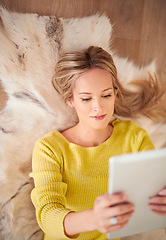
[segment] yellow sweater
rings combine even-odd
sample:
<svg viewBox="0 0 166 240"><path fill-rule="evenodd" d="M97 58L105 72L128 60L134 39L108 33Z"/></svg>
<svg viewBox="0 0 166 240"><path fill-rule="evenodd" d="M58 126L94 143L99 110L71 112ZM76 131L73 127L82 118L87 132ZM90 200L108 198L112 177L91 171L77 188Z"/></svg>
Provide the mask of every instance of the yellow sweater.
<svg viewBox="0 0 166 240"><path fill-rule="evenodd" d="M35 146L33 153L32 167L33 171L30 176L34 178L35 187L32 191L31 196L34 205L36 209L37 222L45 234L44 240L51 240L56 239L60 240L65 239L70 239L64 234L63 221L66 214L71 211L81 211L92 208L95 200L97 196L106 193L108 188L108 161L111 156L132 152L153 149L154 147L146 131L141 128L136 124L130 121L120 121L116 118L111 124L113 125L114 129L111 137L97 147L84 147L68 142L64 136L60 132L56 131L49 133L44 137L38 140ZM78 236L77 240L100 240L107 239L105 234L103 234L96 230L91 232L82 233Z"/></svg>

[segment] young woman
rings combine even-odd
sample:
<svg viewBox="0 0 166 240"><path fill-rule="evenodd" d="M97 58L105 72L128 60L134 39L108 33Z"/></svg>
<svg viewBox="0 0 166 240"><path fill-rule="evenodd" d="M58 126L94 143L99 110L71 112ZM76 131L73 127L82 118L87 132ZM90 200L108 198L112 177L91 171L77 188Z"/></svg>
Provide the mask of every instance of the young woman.
<svg viewBox="0 0 166 240"><path fill-rule="evenodd" d="M133 122L129 121L121 121L116 118L111 120L114 114L118 116L127 117L134 117L142 113L155 118L156 105L158 109L161 108L159 101L163 93L159 88L157 81L140 81L136 82L137 86L142 87L134 92L128 90L122 87L117 78L117 72L111 55L101 48L93 46L84 51L65 53L56 65L55 72L53 79L53 84L55 88L62 96L64 100L70 107L74 108L78 116L78 124L62 132L54 131L50 133L38 140L34 149L32 167L34 172L30 174L34 178L35 186L32 192L32 200L36 208L36 214L38 222L45 235L44 240L63 239L70 239L74 238L87 240L90 239L106 239L106 233L116 231L122 228L127 224L134 213L134 204L130 202L130 198L125 193L121 193L110 195L107 193L108 185L108 161L111 156L132 152L149 150L154 148L153 144L145 130L141 128ZM149 206L156 214L166 215L166 191L164 188L158 196L151 198Z"/></svg>

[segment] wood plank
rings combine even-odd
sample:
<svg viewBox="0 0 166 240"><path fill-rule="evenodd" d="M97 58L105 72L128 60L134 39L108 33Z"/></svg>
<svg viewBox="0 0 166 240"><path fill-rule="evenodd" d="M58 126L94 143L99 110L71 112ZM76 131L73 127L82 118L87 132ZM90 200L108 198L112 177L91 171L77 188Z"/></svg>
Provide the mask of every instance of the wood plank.
<svg viewBox="0 0 166 240"><path fill-rule="evenodd" d="M146 0L145 6L144 17L144 22L142 30L141 42L139 54L139 61L143 63L144 64L146 64L155 59L157 60L158 72L163 73L166 77L166 67L165 69L166 63L166 11L166 1L164 0Z"/></svg>
<svg viewBox="0 0 166 240"><path fill-rule="evenodd" d="M141 64L140 63L138 59L141 39L140 38L142 30L143 20L144 0L139 1L135 0L123 1L124 0L119 0L114 2L113 11L112 9L111 15L109 12L109 16L114 25L113 38L113 42L112 46L118 54L122 57L126 57L133 61L137 64Z"/></svg>
<svg viewBox="0 0 166 240"><path fill-rule="evenodd" d="M127 39L115 38L113 42L113 44L111 44L112 48L117 55L121 57L128 58L128 60L132 61L133 62L137 65L141 65L142 64L138 61L139 55L139 51L137 51L140 47L140 42L139 38L138 40Z"/></svg>

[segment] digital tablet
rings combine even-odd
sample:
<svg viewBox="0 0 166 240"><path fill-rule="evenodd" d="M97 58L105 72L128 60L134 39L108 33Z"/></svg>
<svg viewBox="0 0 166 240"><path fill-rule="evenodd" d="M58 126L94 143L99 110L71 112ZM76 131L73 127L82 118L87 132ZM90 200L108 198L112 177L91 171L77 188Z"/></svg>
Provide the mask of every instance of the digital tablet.
<svg viewBox="0 0 166 240"><path fill-rule="evenodd" d="M111 157L109 163L109 193L123 192L130 196L130 202L133 202L136 206L134 214L127 225L123 229L107 234L107 239L114 239L127 236L149 231L164 228L166 228L166 216L160 216L152 212L148 206L149 198L157 194L162 188L166 186L166 148L162 149L153 150L142 152L125 154L123 155Z"/></svg>

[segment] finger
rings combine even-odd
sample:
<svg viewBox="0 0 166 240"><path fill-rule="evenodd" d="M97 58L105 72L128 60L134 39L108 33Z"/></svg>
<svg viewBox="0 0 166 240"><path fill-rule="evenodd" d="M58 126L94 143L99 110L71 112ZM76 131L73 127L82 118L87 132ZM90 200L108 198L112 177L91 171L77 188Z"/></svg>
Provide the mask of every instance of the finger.
<svg viewBox="0 0 166 240"><path fill-rule="evenodd" d="M150 207L152 211L160 215L165 216L166 216L166 205L160 205L154 204L156 205L151 204Z"/></svg>
<svg viewBox="0 0 166 240"><path fill-rule="evenodd" d="M166 197L164 196L165 197L161 196L154 196L156 197L151 197L149 201L150 204L166 204Z"/></svg>
<svg viewBox="0 0 166 240"><path fill-rule="evenodd" d="M124 202L128 200L129 197L128 196L121 193L117 193L119 194L113 194L111 195L107 194L101 195L98 197L97 198L95 202L95 203L100 204L100 207L105 208L107 208L116 204L119 204Z"/></svg>
<svg viewBox="0 0 166 240"><path fill-rule="evenodd" d="M119 230L123 228L128 222L128 221L114 225L111 225L110 221L107 221L107 224L104 224L102 228L102 225L99 229L100 232L105 233L111 233L111 232Z"/></svg>
<svg viewBox="0 0 166 240"><path fill-rule="evenodd" d="M157 195L150 197L152 198L158 196L166 196L166 187L164 187L164 188L160 190L160 191Z"/></svg>
<svg viewBox="0 0 166 240"><path fill-rule="evenodd" d="M116 225L112 225L108 227L107 232L108 233L109 233L120 230L121 229L128 224L128 221L122 223L120 223Z"/></svg>
<svg viewBox="0 0 166 240"><path fill-rule="evenodd" d="M127 204L122 204L114 206L115 207L110 207L103 211L103 215L105 219L109 219L115 216L118 216L126 214L130 214L130 213L135 211L135 205L131 203L125 203Z"/></svg>
<svg viewBox="0 0 166 240"><path fill-rule="evenodd" d="M159 195L164 196L166 196L166 187L162 189L159 193Z"/></svg>
<svg viewBox="0 0 166 240"><path fill-rule="evenodd" d="M130 213L134 211L135 209L135 205L131 203L127 203L125 204L116 205L116 206L110 208L108 213L109 215L109 217L122 215Z"/></svg>
<svg viewBox="0 0 166 240"><path fill-rule="evenodd" d="M162 216L166 216L166 211L159 211L154 209L150 209L156 214Z"/></svg>
<svg viewBox="0 0 166 240"><path fill-rule="evenodd" d="M126 222L127 221L128 222L133 215L134 213L134 211L131 212L126 214L120 215L116 217L117 223L117 224L121 224Z"/></svg>
<svg viewBox="0 0 166 240"><path fill-rule="evenodd" d="M111 206L123 203L128 201L129 200L129 196L122 193L117 193L119 194L115 194L109 195L109 197L111 205L109 206Z"/></svg>
<svg viewBox="0 0 166 240"><path fill-rule="evenodd" d="M122 216L115 217L117 218L117 224L111 224L111 218L108 219L104 221L102 225L101 225L99 230L103 233L107 233L119 230L125 226L129 221L133 214L134 213L128 213L130 214L125 214Z"/></svg>

